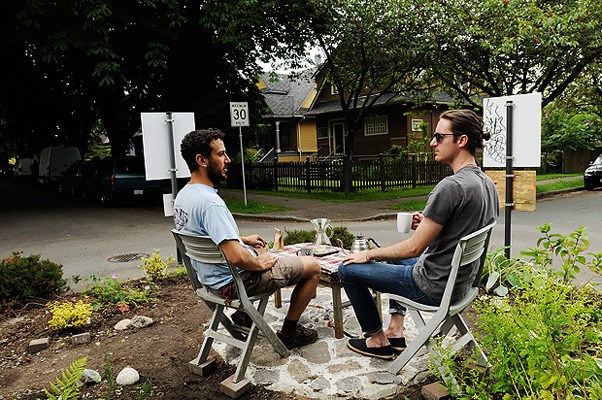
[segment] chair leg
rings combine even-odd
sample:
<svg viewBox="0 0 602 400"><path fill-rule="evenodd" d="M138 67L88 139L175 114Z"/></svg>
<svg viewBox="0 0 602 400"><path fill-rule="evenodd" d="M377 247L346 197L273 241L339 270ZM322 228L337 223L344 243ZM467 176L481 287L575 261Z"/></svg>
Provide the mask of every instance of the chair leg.
<svg viewBox="0 0 602 400"><path fill-rule="evenodd" d="M209 331L216 331L219 325L222 316L225 317L223 313L224 306L219 305L215 305L214 311L210 320L208 329L207 329L204 340L198 355L191 363L198 365L202 364L206 361L208 357L213 344L214 339L210 334L209 336Z"/></svg>
<svg viewBox="0 0 602 400"><path fill-rule="evenodd" d="M387 368L389 372L396 374L416 355L421 348L427 344L435 330L436 330L441 323L441 318L436 313L424 327L420 329L418 336L408 344L408 346Z"/></svg>
<svg viewBox="0 0 602 400"><path fill-rule="evenodd" d="M261 300L257 308L257 309L251 305L245 305L245 310L257 326L262 334L270 343L274 349L281 357L285 357L289 355L289 351L267 323L263 317L267 304L267 300Z"/></svg>

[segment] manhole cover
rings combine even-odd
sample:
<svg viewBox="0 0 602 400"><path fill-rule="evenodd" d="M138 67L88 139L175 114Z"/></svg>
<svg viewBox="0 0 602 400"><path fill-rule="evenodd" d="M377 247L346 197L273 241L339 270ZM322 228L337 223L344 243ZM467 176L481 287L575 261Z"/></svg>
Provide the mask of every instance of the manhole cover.
<svg viewBox="0 0 602 400"><path fill-rule="evenodd" d="M125 254L113 256L108 259L109 262L117 262L115 263L124 262L128 262L142 259L143 258L148 258L150 254L144 253L127 253Z"/></svg>

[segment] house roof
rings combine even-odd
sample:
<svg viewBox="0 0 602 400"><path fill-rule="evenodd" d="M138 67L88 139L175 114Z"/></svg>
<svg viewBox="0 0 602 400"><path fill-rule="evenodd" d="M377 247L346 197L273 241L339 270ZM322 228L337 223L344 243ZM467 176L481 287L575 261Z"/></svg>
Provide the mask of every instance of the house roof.
<svg viewBox="0 0 602 400"><path fill-rule="evenodd" d="M270 110L264 117L290 117L301 116L306 114L312 101L316 94L316 86L314 74L315 70L311 69L302 72L294 76L286 74L277 74L277 81L271 81L269 73L263 74L258 85Z"/></svg>
<svg viewBox="0 0 602 400"><path fill-rule="evenodd" d="M375 106L390 104L409 103L416 102L416 97L409 94L401 94L397 95L393 93L385 93L375 102ZM343 111L339 99L315 104L307 115L316 115ZM452 97L444 93L435 93L427 99L422 100L423 103L440 104L450 104L455 102Z"/></svg>

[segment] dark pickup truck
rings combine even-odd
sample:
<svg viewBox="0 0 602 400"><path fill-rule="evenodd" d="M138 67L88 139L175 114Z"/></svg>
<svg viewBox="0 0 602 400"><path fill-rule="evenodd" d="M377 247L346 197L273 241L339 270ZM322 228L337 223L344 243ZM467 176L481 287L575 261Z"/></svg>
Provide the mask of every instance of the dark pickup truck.
<svg viewBox="0 0 602 400"><path fill-rule="evenodd" d="M101 205L106 206L110 204L130 202L155 202L160 203L162 197L164 185L162 181L147 181L145 177L144 159L139 156L126 156L128 157L114 158L110 157L99 161L93 177L87 188L88 197L99 199Z"/></svg>

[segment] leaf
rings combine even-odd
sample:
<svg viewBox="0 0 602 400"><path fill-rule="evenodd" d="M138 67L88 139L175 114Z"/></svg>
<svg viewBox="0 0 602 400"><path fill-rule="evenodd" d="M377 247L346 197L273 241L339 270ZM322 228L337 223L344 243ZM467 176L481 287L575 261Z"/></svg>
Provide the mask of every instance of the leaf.
<svg viewBox="0 0 602 400"><path fill-rule="evenodd" d="M498 280L500 275L499 272L495 271L492 271L489 276L486 283L485 288L485 289L488 293Z"/></svg>
<svg viewBox="0 0 602 400"><path fill-rule="evenodd" d="M507 296L508 292L509 292L507 287L503 285L499 285L494 291L495 294L501 297L503 297Z"/></svg>

